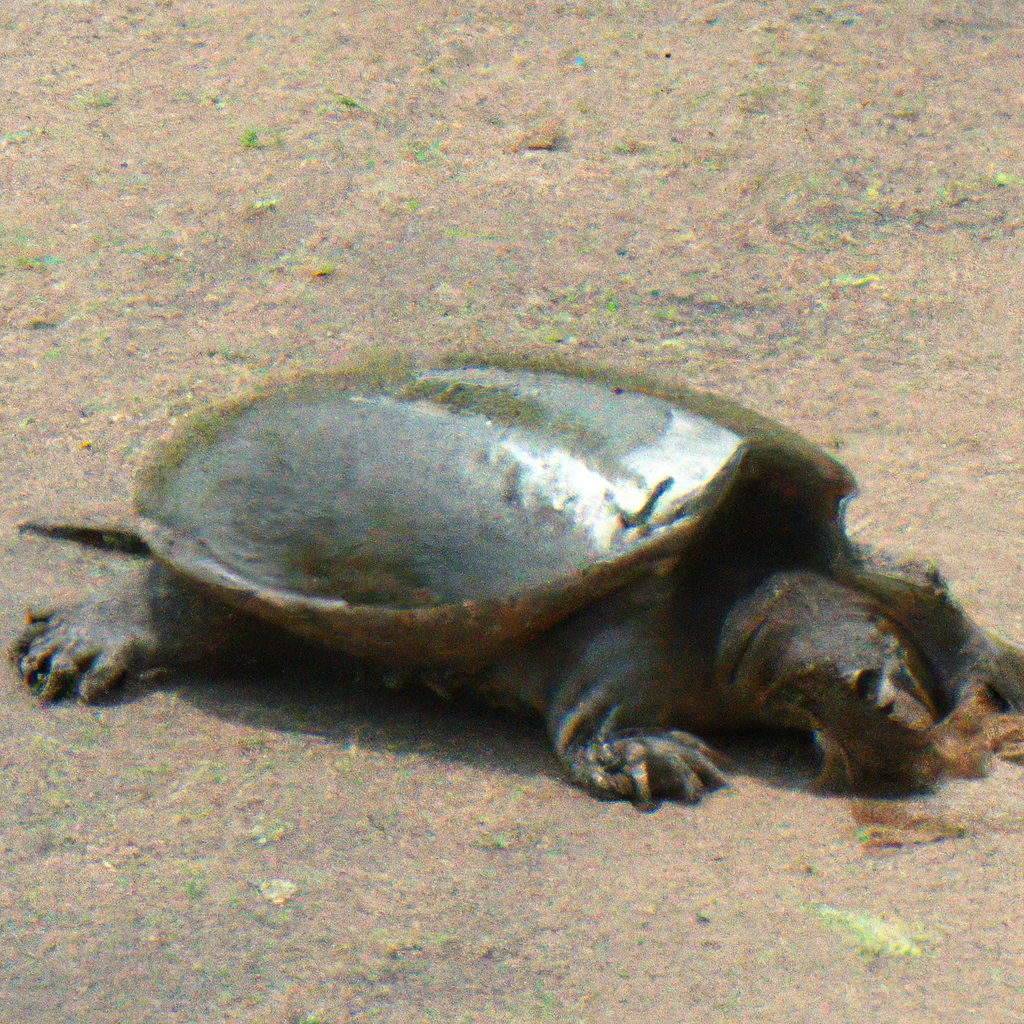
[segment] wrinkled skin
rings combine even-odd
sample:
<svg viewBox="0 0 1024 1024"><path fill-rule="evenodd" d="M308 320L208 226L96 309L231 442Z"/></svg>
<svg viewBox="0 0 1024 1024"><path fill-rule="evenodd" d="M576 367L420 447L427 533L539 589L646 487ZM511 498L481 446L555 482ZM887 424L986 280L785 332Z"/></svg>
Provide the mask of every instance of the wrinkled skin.
<svg viewBox="0 0 1024 1024"><path fill-rule="evenodd" d="M463 688L497 704L533 707L545 717L557 755L573 781L600 797L629 799L644 809L665 798L695 803L705 792L726 785L722 758L699 738L699 733L754 726L812 729L825 753L821 788L893 794L926 790L945 774L975 774L983 770L983 753L963 754L976 739L978 714L1017 706L1024 681L1019 665L1003 666L1004 679L977 680L951 700L937 685L907 636L864 594L807 570L774 573L722 613L711 610L724 599L711 587L697 590L678 566L663 566L591 606L484 671L466 676L424 671L421 681L447 693ZM132 673L160 666L245 666L302 644L296 638L224 605L156 563L131 576L121 593L63 611L34 614L10 653L32 691L45 702L68 696L91 702ZM384 670L362 674L386 684L392 680Z"/></svg>

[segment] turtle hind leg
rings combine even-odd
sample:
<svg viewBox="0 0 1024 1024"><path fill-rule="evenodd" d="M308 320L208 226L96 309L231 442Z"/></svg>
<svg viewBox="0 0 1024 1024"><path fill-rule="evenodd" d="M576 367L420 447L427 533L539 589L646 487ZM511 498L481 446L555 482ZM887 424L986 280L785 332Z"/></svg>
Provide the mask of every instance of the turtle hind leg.
<svg viewBox="0 0 1024 1024"><path fill-rule="evenodd" d="M11 645L9 655L33 693L45 703L67 696L76 697L84 702L92 702L119 683L132 671L145 666L157 647L157 639L151 628L148 605L136 585L115 596L86 603L64 610L30 611L27 626Z"/></svg>
<svg viewBox="0 0 1024 1024"><path fill-rule="evenodd" d="M150 668L244 666L289 653L296 640L268 625L232 609L189 582L152 563L142 572L132 572L114 593L67 609L29 614L29 623L8 651L31 690L46 703L67 696L91 703L128 677Z"/></svg>

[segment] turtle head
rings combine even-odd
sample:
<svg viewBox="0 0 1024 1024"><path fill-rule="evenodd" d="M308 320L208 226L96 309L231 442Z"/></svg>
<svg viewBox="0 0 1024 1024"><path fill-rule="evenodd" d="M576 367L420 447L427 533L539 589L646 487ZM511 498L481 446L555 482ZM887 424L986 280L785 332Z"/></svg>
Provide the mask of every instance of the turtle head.
<svg viewBox="0 0 1024 1024"><path fill-rule="evenodd" d="M775 681L783 699L803 705L810 717L816 741L824 753L824 764L816 786L822 790L894 795L929 789L946 770L946 763L933 731L941 719L931 675L911 646L905 644L888 621L850 621L827 637L810 635L819 641L817 659L784 665Z"/></svg>
<svg viewBox="0 0 1024 1024"><path fill-rule="evenodd" d="M826 757L818 787L827 791L848 790L862 793L895 794L927 790L946 770L946 761L934 731L946 710L931 672L907 636L876 603L859 592L813 572L777 573L733 609L724 626L722 653L728 666L726 686L766 725L812 730Z"/></svg>

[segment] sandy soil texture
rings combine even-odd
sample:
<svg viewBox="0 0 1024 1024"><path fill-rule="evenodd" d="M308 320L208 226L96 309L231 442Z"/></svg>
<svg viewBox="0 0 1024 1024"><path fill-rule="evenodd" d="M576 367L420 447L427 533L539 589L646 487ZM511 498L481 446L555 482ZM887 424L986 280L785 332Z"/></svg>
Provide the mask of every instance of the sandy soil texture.
<svg viewBox="0 0 1024 1024"><path fill-rule="evenodd" d="M0 633L14 635L29 604L101 589L125 570L120 559L18 536L13 525L30 514L129 509L132 477L147 447L186 412L280 374L339 364L381 346L419 360L450 350L558 352L724 392L838 450L863 483L849 519L858 539L937 560L983 623L1024 642L1024 266L1024 9L1016 0L518 3L184 2L180 0L11 0L0 6L0 519ZM7 1022L563 1022L1019 1022L1024 1016L1024 816L1020 768L1003 763L988 780L952 784L930 799L885 805L813 796L799 751L737 744L734 787L696 808L668 806L651 815L593 800L565 783L539 725L404 692L377 698L313 678L147 680L102 707L37 707L7 665L0 728L0 1021Z"/></svg>

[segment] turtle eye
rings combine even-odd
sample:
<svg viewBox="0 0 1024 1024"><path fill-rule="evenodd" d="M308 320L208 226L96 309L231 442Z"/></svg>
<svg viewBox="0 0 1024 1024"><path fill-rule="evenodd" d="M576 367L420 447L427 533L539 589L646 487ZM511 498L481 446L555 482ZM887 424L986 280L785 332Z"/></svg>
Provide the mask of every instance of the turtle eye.
<svg viewBox="0 0 1024 1024"><path fill-rule="evenodd" d="M892 720L908 728L921 731L932 726L938 716L932 700L925 687L900 656L895 653L887 657L881 668L863 668L851 673L845 678L858 699L874 706Z"/></svg>
<svg viewBox="0 0 1024 1024"><path fill-rule="evenodd" d="M857 698L863 701L876 702L878 697L880 673L877 669L869 668L863 668L854 673L850 681Z"/></svg>

